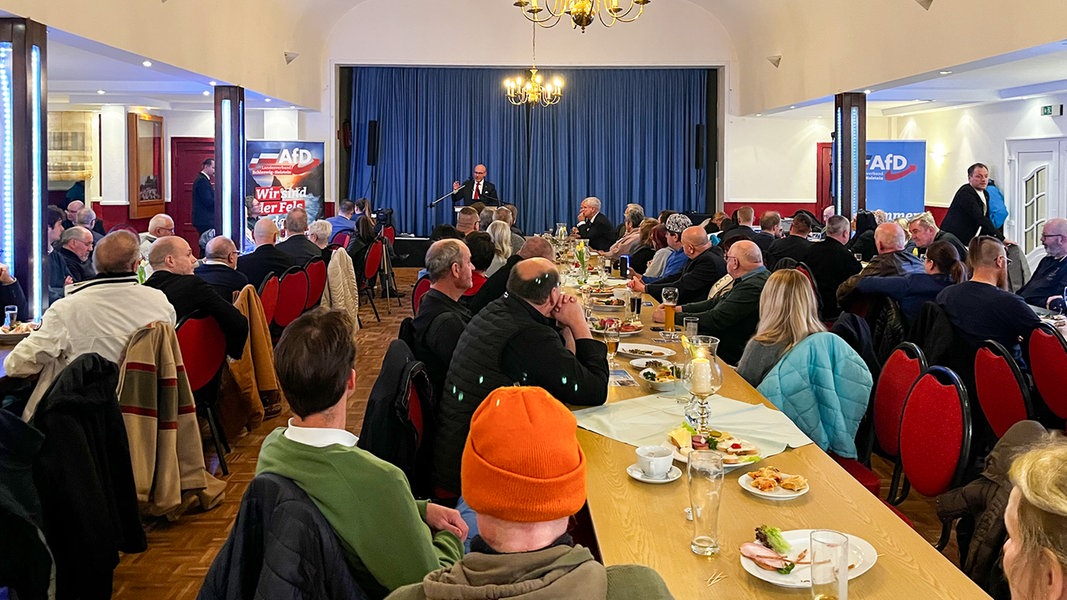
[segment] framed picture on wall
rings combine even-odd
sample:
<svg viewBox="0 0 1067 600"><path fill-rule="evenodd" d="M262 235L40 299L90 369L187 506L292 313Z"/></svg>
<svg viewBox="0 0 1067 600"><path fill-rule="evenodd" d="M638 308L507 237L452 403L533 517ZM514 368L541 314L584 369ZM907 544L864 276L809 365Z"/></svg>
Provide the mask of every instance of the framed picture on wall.
<svg viewBox="0 0 1067 600"><path fill-rule="evenodd" d="M128 113L128 163L129 185L129 215L131 219L140 218L148 218L158 213L166 212L163 191L163 117L137 113Z"/></svg>

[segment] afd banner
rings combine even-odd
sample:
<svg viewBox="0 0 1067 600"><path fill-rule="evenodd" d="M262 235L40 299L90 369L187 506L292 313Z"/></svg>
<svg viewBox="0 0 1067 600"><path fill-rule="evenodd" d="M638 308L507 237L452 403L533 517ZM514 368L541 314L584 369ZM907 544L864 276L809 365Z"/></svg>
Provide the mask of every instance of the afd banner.
<svg viewBox="0 0 1067 600"><path fill-rule="evenodd" d="M246 189L254 191L251 198L258 204L261 215L281 222L289 211L298 206L307 209L309 222L324 217L323 198L325 180L324 169L324 142L251 140L246 142L247 172Z"/></svg>
<svg viewBox="0 0 1067 600"><path fill-rule="evenodd" d="M866 208L870 211L881 209L892 219L920 214L925 210L925 189L926 141L866 141Z"/></svg>

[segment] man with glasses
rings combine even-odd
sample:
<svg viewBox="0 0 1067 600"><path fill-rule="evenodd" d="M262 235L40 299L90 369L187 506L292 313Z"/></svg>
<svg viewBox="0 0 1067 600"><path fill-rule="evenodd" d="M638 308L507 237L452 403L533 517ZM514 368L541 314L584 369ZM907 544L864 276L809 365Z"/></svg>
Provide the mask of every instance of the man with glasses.
<svg viewBox="0 0 1067 600"><path fill-rule="evenodd" d="M232 302L238 293L249 283L247 277L236 269L239 254L233 241L223 236L218 236L210 239L206 246L206 257L202 263L194 269L194 274L209 285L219 296L228 301Z"/></svg>
<svg viewBox="0 0 1067 600"><path fill-rule="evenodd" d="M74 226L69 229L65 230L60 237L60 255L64 260L71 278L73 282L81 282L95 277L96 272L90 259L93 247L93 237L91 231L81 226Z"/></svg>
<svg viewBox="0 0 1067 600"><path fill-rule="evenodd" d="M139 234L140 238L140 246L142 258L147 262L149 250L153 242L160 238L175 235L175 224L173 219L168 215L164 213L160 213L153 216L150 220L147 232Z"/></svg>
<svg viewBox="0 0 1067 600"><path fill-rule="evenodd" d="M454 181L452 199L454 203L462 201L462 205L468 206L478 201L489 206L498 206L500 202L497 190L494 184L486 180L487 170L484 164L479 164L474 167L473 177L468 179L461 185L459 181Z"/></svg>
<svg viewBox="0 0 1067 600"><path fill-rule="evenodd" d="M727 274L727 267L719 249L712 246L704 229L699 226L691 226L683 231L681 237L682 247L689 261L678 275L659 279L654 283L646 285L640 277L635 276L627 285L633 290L640 292L646 292L658 301L662 299L662 290L667 287L676 287L679 291L678 302L682 304L705 300L713 284Z"/></svg>
<svg viewBox="0 0 1067 600"><path fill-rule="evenodd" d="M1064 289L1067 285L1067 252L1067 218L1052 218L1044 224L1041 240L1047 254L1040 262L1031 278L1018 292L1028 304L1036 306L1062 309Z"/></svg>

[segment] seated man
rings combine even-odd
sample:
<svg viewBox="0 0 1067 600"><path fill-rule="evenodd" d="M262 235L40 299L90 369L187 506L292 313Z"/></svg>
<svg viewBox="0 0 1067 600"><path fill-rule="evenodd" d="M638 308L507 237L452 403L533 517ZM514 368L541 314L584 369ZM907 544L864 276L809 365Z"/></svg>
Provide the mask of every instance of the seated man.
<svg viewBox="0 0 1067 600"><path fill-rule="evenodd" d="M759 247L766 261L770 254L770 247L775 241L781 237L781 218L779 213L775 211L767 211L760 219L760 225L761 231L755 235L753 240Z"/></svg>
<svg viewBox="0 0 1067 600"><path fill-rule="evenodd" d="M924 254L926 249L935 241L945 241L951 244L956 248L961 261L966 262L967 258L967 248L956 236L949 232L938 228L933 216L927 211L913 217L908 223L908 230L911 235L911 241L918 250L918 254Z"/></svg>
<svg viewBox="0 0 1067 600"><path fill-rule="evenodd" d="M232 303L237 294L247 285L248 281L244 274L236 271L237 262L239 254L232 240L223 236L218 236L208 241L206 248L206 256L201 265L194 268L194 274L210 286L223 299Z"/></svg>
<svg viewBox="0 0 1067 600"><path fill-rule="evenodd" d="M859 273L850 277L839 286L836 294L838 303L842 310L849 310L851 305L860 299L860 295L855 289L860 279L866 277L902 276L907 274L924 272L924 263L914 255L904 251L905 237L903 229L895 221L879 224L874 235L877 253Z"/></svg>
<svg viewBox="0 0 1067 600"><path fill-rule="evenodd" d="M237 359L241 357L248 335L248 322L230 300L224 300L206 283L193 274L197 262L187 241L180 236L170 236L156 240L149 252L149 261L154 273L143 284L163 292L176 311L178 322L199 310L203 315L215 318L225 335L227 356Z"/></svg>
<svg viewBox="0 0 1067 600"><path fill-rule="evenodd" d="M735 241L741 239L755 241L756 234L753 228L754 218L754 209L749 206L742 206L736 212L738 222L736 226L724 232L720 235L721 243L728 248Z"/></svg>
<svg viewBox="0 0 1067 600"><path fill-rule="evenodd" d="M167 214L161 213L153 216L149 222L148 231L140 234L140 247L142 258L147 261L149 249L153 242L160 238L175 235L175 224L173 219Z"/></svg>
<svg viewBox="0 0 1067 600"><path fill-rule="evenodd" d="M85 207L83 200L73 200L66 205L63 225L64 229L68 229L76 224L75 222L78 212Z"/></svg>
<svg viewBox="0 0 1067 600"><path fill-rule="evenodd" d="M333 251L327 250L332 236L332 225L326 220L319 219L313 222L309 225L307 239L313 243L319 250L319 255L328 266Z"/></svg>
<svg viewBox="0 0 1067 600"><path fill-rule="evenodd" d="M425 262L431 285L430 290L422 297L418 314L413 320L414 336L413 352L416 358L424 363L434 389L435 397L439 397L458 340L471 318L471 313L458 302L463 293L471 287L471 278L474 268L469 250L465 244L457 240L441 240L432 244L426 253Z"/></svg>
<svg viewBox="0 0 1067 600"><path fill-rule="evenodd" d="M68 272L74 283L92 279L96 274L90 259L93 247L93 237L90 230L80 226L75 225L63 232L60 237L59 242L60 247L58 251L66 264Z"/></svg>
<svg viewBox="0 0 1067 600"><path fill-rule="evenodd" d="M689 259L684 250L681 239L681 235L684 230L692 226L692 222L686 215L679 213L673 213L667 217L665 225L666 233L665 237L667 246L671 252L664 265L661 274L654 276L645 275L640 278L644 284L654 283L661 279L673 277L681 273L688 263ZM637 275L636 271L630 271L630 277Z"/></svg>
<svg viewBox="0 0 1067 600"><path fill-rule="evenodd" d="M254 227L253 238L256 244L256 249L251 253L240 256L237 261L237 270L246 276L251 285L258 287L272 274L280 278L287 269L295 265L289 256L277 249L275 245L278 235L278 229L274 221L267 219L259 219Z"/></svg>
<svg viewBox="0 0 1067 600"><path fill-rule="evenodd" d="M284 240L276 245L276 249L290 257L294 264L302 266L312 259L321 257L321 249L307 238L308 222L307 210L300 208L295 208L286 215L285 222L286 235Z"/></svg>
<svg viewBox="0 0 1067 600"><path fill-rule="evenodd" d="M572 231L572 236L589 240L589 247L599 251L607 251L616 240L615 232L610 220L600 211L601 201L595 197L588 197L581 202L577 225Z"/></svg>
<svg viewBox="0 0 1067 600"><path fill-rule="evenodd" d="M971 280L946 287L936 296L936 301L943 309L952 323L968 343L975 347L984 340L991 339L1000 343L1012 353L1015 359L1023 365L1020 343L1041 321L1021 297L1006 290L1008 260L1003 242L991 236L978 236L972 240L969 246L970 263L973 270Z"/></svg>
<svg viewBox="0 0 1067 600"><path fill-rule="evenodd" d="M565 403L589 406L603 405L607 396L608 370L605 345L592 337L582 306L574 297L563 294L559 287L559 274L551 262L541 257L520 261L512 270L507 286L508 294L492 302L472 319L457 343L438 408L438 427L434 453L434 484L454 493L460 493L460 460L473 412L493 389L514 384L541 386Z"/></svg>
<svg viewBox="0 0 1067 600"><path fill-rule="evenodd" d="M93 240L94 246L98 241L103 238L104 234L97 231L94 228L97 222L97 216L93 209L87 207L79 210L75 218L74 225L80 226L90 230L93 236Z"/></svg>
<svg viewBox="0 0 1067 600"><path fill-rule="evenodd" d="M801 211L794 215L788 234L784 237L776 240L769 246L767 260L772 269L778 261L784 258L790 258L798 262L803 261L811 245L807 238L814 226L813 220Z"/></svg>
<svg viewBox="0 0 1067 600"><path fill-rule="evenodd" d="M478 211L468 206L461 209L457 215L457 220L455 229L462 234L466 235L477 230L480 223L480 217Z"/></svg>
<svg viewBox="0 0 1067 600"><path fill-rule="evenodd" d="M576 418L553 396L538 387L503 387L494 391L473 415L462 458L462 481L469 505L477 512L478 535L472 540L470 553L454 566L430 573L422 582L396 590L388 598L392 600L435 598L586 598L592 599L636 598L648 600L673 598L660 576L648 567L633 565L602 566L587 549L575 544L568 532L569 518L580 510L586 501L586 458L576 438ZM514 443L514 439L536 439L538 443Z"/></svg>
<svg viewBox="0 0 1067 600"><path fill-rule="evenodd" d="M344 232L353 234L355 230L355 220L352 218L355 210L355 203L348 199L343 199L338 204L338 214L327 219L331 226L333 235Z"/></svg>
<svg viewBox="0 0 1067 600"><path fill-rule="evenodd" d="M628 284L631 289L650 294L657 300L662 300L662 290L666 287L673 287L679 290L678 304L705 300L713 284L727 274L726 264L719 251L713 247L704 229L699 226L693 226L686 229L681 236L682 247L689 261L678 275L659 278L653 283L646 285L640 277L635 276Z"/></svg>
<svg viewBox="0 0 1067 600"><path fill-rule="evenodd" d="M554 251L550 243L542 237L536 236L525 240L518 252L510 257L501 268L500 268L482 284L481 288L472 296L468 296L466 307L472 314L476 314L491 302L504 295L511 271L518 262L529 258L540 257L551 261L554 257Z"/></svg>
<svg viewBox="0 0 1067 600"><path fill-rule="evenodd" d="M759 299L770 273L764 266L759 248L754 242L747 240L736 240L727 253L726 268L733 280L730 290L708 300L680 306L675 318L676 323L681 323L684 317L699 317L698 329L701 335L710 335L719 338L718 354L725 362L736 364L740 359L745 346L754 333L759 321ZM664 311L661 304L655 311L653 317L656 322L664 321Z"/></svg>
<svg viewBox="0 0 1067 600"><path fill-rule="evenodd" d="M821 316L823 320L830 321L836 319L841 311L838 305L836 291L845 280L861 271L862 265L846 247L851 231L851 227L848 218L832 214L827 220L823 241L812 244L804 260L816 282L821 303Z"/></svg>
<svg viewBox="0 0 1067 600"><path fill-rule="evenodd" d="M1029 304L1041 307L1055 308L1062 307L1062 299L1067 283L1067 252L1067 218L1051 218L1044 224L1041 240L1047 254L1039 263L1031 278L1017 293Z"/></svg>
<svg viewBox="0 0 1067 600"><path fill-rule="evenodd" d="M135 272L141 260L138 237L132 233L120 230L105 236L93 255L98 277L90 281L74 284L66 297L57 300L44 314L40 328L18 343L4 361L4 367L8 376L27 377L40 372L40 377L23 414L24 420L30 420L40 399L61 370L83 353L95 352L107 359L118 363L130 335L139 328L158 321L176 325L176 311L161 291L139 285Z"/></svg>
<svg viewBox="0 0 1067 600"><path fill-rule="evenodd" d="M308 494L335 531L358 583L369 598L381 598L400 586L419 582L430 571L450 566L462 557L467 528L456 510L414 499L403 471L356 446L357 438L346 430L347 400L356 387L355 356L351 319L345 312L320 309L302 315L286 328L275 350L275 367L281 388L294 414L287 427L275 429L262 444L255 473L272 473L291 479Z"/></svg>

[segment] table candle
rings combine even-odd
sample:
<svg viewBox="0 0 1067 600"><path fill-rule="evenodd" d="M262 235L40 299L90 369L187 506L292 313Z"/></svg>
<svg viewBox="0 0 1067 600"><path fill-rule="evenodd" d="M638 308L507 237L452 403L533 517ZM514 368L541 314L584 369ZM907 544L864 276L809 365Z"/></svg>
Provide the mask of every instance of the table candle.
<svg viewBox="0 0 1067 600"><path fill-rule="evenodd" d="M690 391L694 394L701 394L708 395L712 393L711 378L711 365L708 358L694 358L691 362L690 385Z"/></svg>

